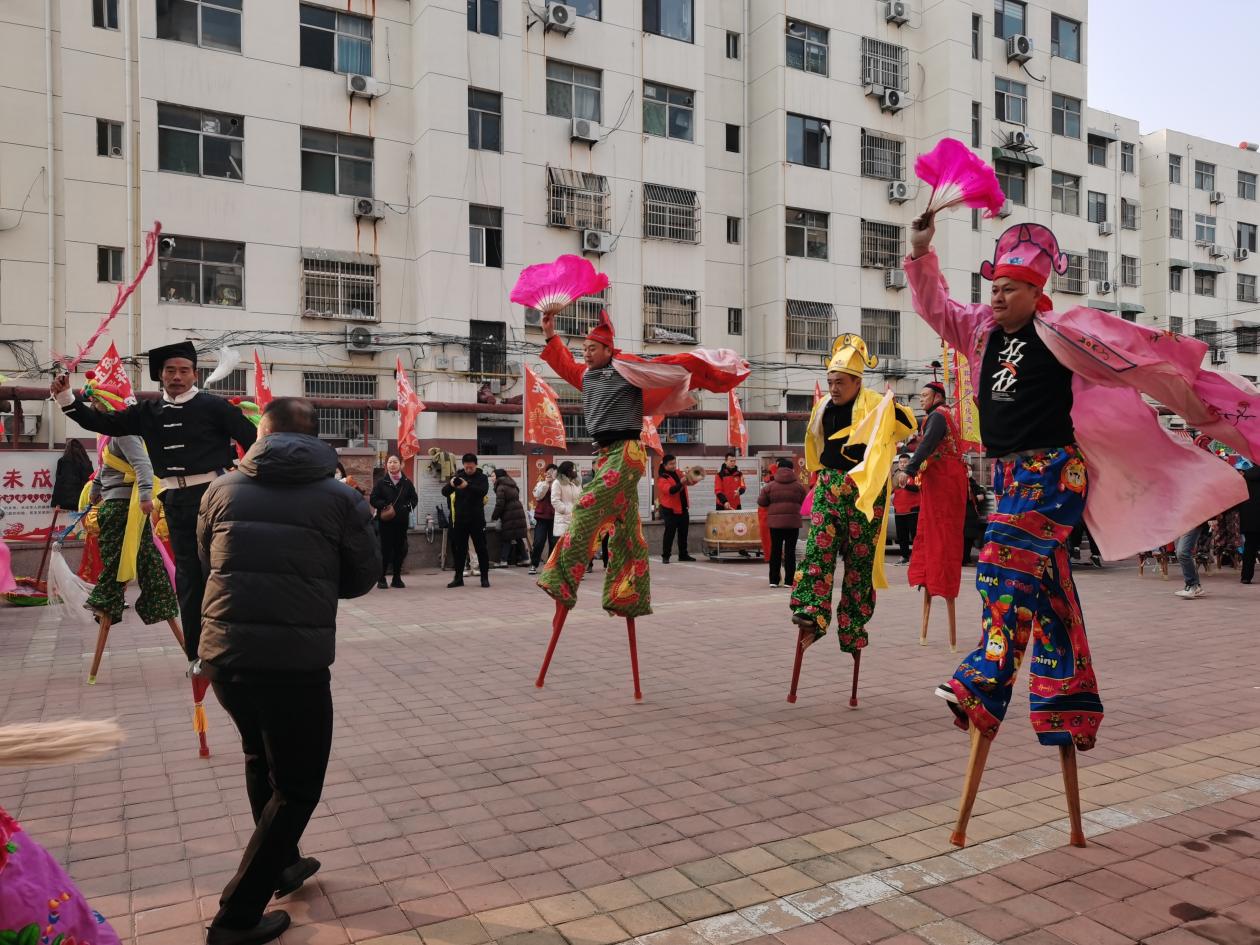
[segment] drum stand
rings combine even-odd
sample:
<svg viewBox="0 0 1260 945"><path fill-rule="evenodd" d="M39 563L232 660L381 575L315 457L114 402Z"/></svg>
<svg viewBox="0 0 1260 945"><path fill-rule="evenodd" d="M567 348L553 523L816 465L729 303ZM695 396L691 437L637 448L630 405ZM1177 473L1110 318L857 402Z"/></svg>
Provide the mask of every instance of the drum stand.
<svg viewBox="0 0 1260 945"><path fill-rule="evenodd" d="M552 635L535 685L539 688L543 687L548 669L570 609L564 606L560 601L556 601L552 627ZM642 700L637 652L635 618L627 616L626 620L635 700Z"/></svg>
<svg viewBox="0 0 1260 945"><path fill-rule="evenodd" d="M926 587L923 587L923 599L921 633L919 641L920 645L926 646L931 606L932 596ZM955 603L957 598L945 598L947 607L949 630L949 639L951 652L957 652Z"/></svg>

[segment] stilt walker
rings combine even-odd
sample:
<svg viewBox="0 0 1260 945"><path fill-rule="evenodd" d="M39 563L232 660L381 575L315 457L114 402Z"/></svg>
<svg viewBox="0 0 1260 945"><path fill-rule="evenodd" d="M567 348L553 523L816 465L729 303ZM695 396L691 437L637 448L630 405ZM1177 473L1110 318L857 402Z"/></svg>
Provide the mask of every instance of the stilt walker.
<svg viewBox="0 0 1260 945"><path fill-rule="evenodd" d="M876 590L888 587L884 571L884 554L891 489L890 470L896 453L895 445L916 432L916 422L909 408L893 403L891 391L882 395L861 385L865 369L878 364L859 335L845 334L835 340L826 370L830 396L814 404L806 434L806 469L817 473L804 558L797 564L790 604L792 619L798 630L788 702L795 702L804 650L824 635L830 621L835 573L839 561L844 562L844 575L836 608L837 634L841 649L854 657L853 681L849 704L856 707L861 654L869 641L866 627L875 612Z"/></svg>
<svg viewBox="0 0 1260 945"><path fill-rule="evenodd" d="M1070 563L1068 538L1082 514L1103 556L1116 561L1165 542L1247 497L1245 484L1234 470L1169 434L1141 396L1144 392L1223 442L1252 456L1260 452L1260 391L1249 384L1201 368L1207 345L1194 339L1133 324L1085 307L1057 313L1043 290L1051 272L1065 273L1068 262L1051 230L1036 224L1016 224L1000 236L993 257L979 271L993 282L992 305L960 303L951 299L932 244L935 211L962 202L994 210L1003 199L994 177L991 187L974 185L991 170L960 143L948 138L916 164L916 173L935 188L927 211L915 221L906 269L915 309L947 343L967 356L979 408L981 436L988 456L995 460L996 512L990 517L977 570L977 586L982 602L980 643L936 693L947 701L960 728L971 730L971 753L953 843L961 845L991 743L1005 717L1015 676L1031 640L1030 703L1032 726L1042 744L1059 748L1073 845L1083 845L1075 751L1093 748L1104 714Z"/></svg>

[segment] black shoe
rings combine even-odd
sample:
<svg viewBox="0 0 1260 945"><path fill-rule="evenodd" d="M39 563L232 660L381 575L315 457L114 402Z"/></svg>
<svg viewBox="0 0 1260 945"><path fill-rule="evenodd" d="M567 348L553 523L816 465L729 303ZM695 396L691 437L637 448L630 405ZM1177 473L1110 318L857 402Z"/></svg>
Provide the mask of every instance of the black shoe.
<svg viewBox="0 0 1260 945"><path fill-rule="evenodd" d="M302 857L295 863L281 871L275 895L278 899L297 891L304 883L308 879L315 875L321 867L320 861L312 857Z"/></svg>
<svg viewBox="0 0 1260 945"><path fill-rule="evenodd" d="M1090 564L1094 567L1100 569L1103 567L1102 561L1099 555L1095 553L1090 555Z"/></svg>
<svg viewBox="0 0 1260 945"><path fill-rule="evenodd" d="M671 559L667 556L662 556L661 560L662 564L669 564Z"/></svg>
<svg viewBox="0 0 1260 945"><path fill-rule="evenodd" d="M208 930L207 945L261 945L279 938L290 925L290 915L282 910L274 910L264 914L257 924L247 929L232 929L211 925Z"/></svg>
<svg viewBox="0 0 1260 945"><path fill-rule="evenodd" d="M453 588L460 587L464 586L464 582L461 578L457 578L448 583L447 588Z"/></svg>
<svg viewBox="0 0 1260 945"><path fill-rule="evenodd" d="M376 585L377 589L387 589L388 585L386 580L383 576L378 581Z"/></svg>
<svg viewBox="0 0 1260 945"><path fill-rule="evenodd" d="M687 554L684 555L679 555L677 559L681 562L693 562L697 560L697 559Z"/></svg>
<svg viewBox="0 0 1260 945"><path fill-rule="evenodd" d="M948 706L955 717L961 722L965 724L969 724L968 718L958 703L958 697L952 687L947 683L942 683L935 689L935 694L946 701Z"/></svg>
<svg viewBox="0 0 1260 945"><path fill-rule="evenodd" d="M396 588L405 588L405 585L399 576L395 575L392 580L391 587Z"/></svg>
<svg viewBox="0 0 1260 945"><path fill-rule="evenodd" d="M481 587L486 588L490 587L490 582L488 576L481 576L480 583Z"/></svg>

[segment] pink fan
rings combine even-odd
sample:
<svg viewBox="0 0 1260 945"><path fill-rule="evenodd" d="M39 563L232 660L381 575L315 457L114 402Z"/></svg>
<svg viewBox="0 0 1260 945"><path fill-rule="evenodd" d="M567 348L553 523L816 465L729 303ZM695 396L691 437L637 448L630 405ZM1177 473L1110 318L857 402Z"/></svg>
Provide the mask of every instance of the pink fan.
<svg viewBox="0 0 1260 945"><path fill-rule="evenodd" d="M984 208L986 217L993 218L1003 206L1005 197L993 169L961 142L949 137L942 139L932 151L916 158L915 173L922 180L934 188L927 207L929 213L960 204L973 208Z"/></svg>
<svg viewBox="0 0 1260 945"><path fill-rule="evenodd" d="M557 311L580 297L597 293L608 287L609 281L607 274L596 272L590 261L575 255L561 255L554 262L529 266L522 271L510 295L510 301L542 311L552 310Z"/></svg>

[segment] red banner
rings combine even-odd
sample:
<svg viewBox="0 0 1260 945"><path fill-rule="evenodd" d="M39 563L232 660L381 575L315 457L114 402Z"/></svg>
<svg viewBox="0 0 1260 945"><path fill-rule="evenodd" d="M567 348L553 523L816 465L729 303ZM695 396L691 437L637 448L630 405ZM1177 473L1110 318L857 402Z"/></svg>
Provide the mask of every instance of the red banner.
<svg viewBox="0 0 1260 945"><path fill-rule="evenodd" d="M728 392L728 445L733 449L738 451L739 455L747 455L748 441L747 429L739 399L736 391L733 389Z"/></svg>
<svg viewBox="0 0 1260 945"><path fill-rule="evenodd" d="M640 439L642 444L647 448L657 452L659 456L664 456L659 431L659 425L664 419L663 415L644 417Z"/></svg>
<svg viewBox="0 0 1260 945"><path fill-rule="evenodd" d="M128 404L136 402L131 383L125 371L114 342L111 342L107 350L94 369L94 383L100 389L117 395Z"/></svg>
<svg viewBox="0 0 1260 945"><path fill-rule="evenodd" d="M415 425L420 413L425 406L412 387L399 356L396 361L397 407L399 417L398 440L398 450L400 458L405 463L420 452L420 444L415 431Z"/></svg>
<svg viewBox="0 0 1260 945"><path fill-rule="evenodd" d="M556 391L525 364L525 394L523 399L524 419L523 442L561 449L566 448L566 439Z"/></svg>
<svg viewBox="0 0 1260 945"><path fill-rule="evenodd" d="M261 363L257 350L253 351L255 371L254 369L254 401L261 411L273 398L270 383Z"/></svg>
<svg viewBox="0 0 1260 945"><path fill-rule="evenodd" d="M816 379L814 391L814 398L813 402L815 406L824 399L824 394L819 383Z"/></svg>

